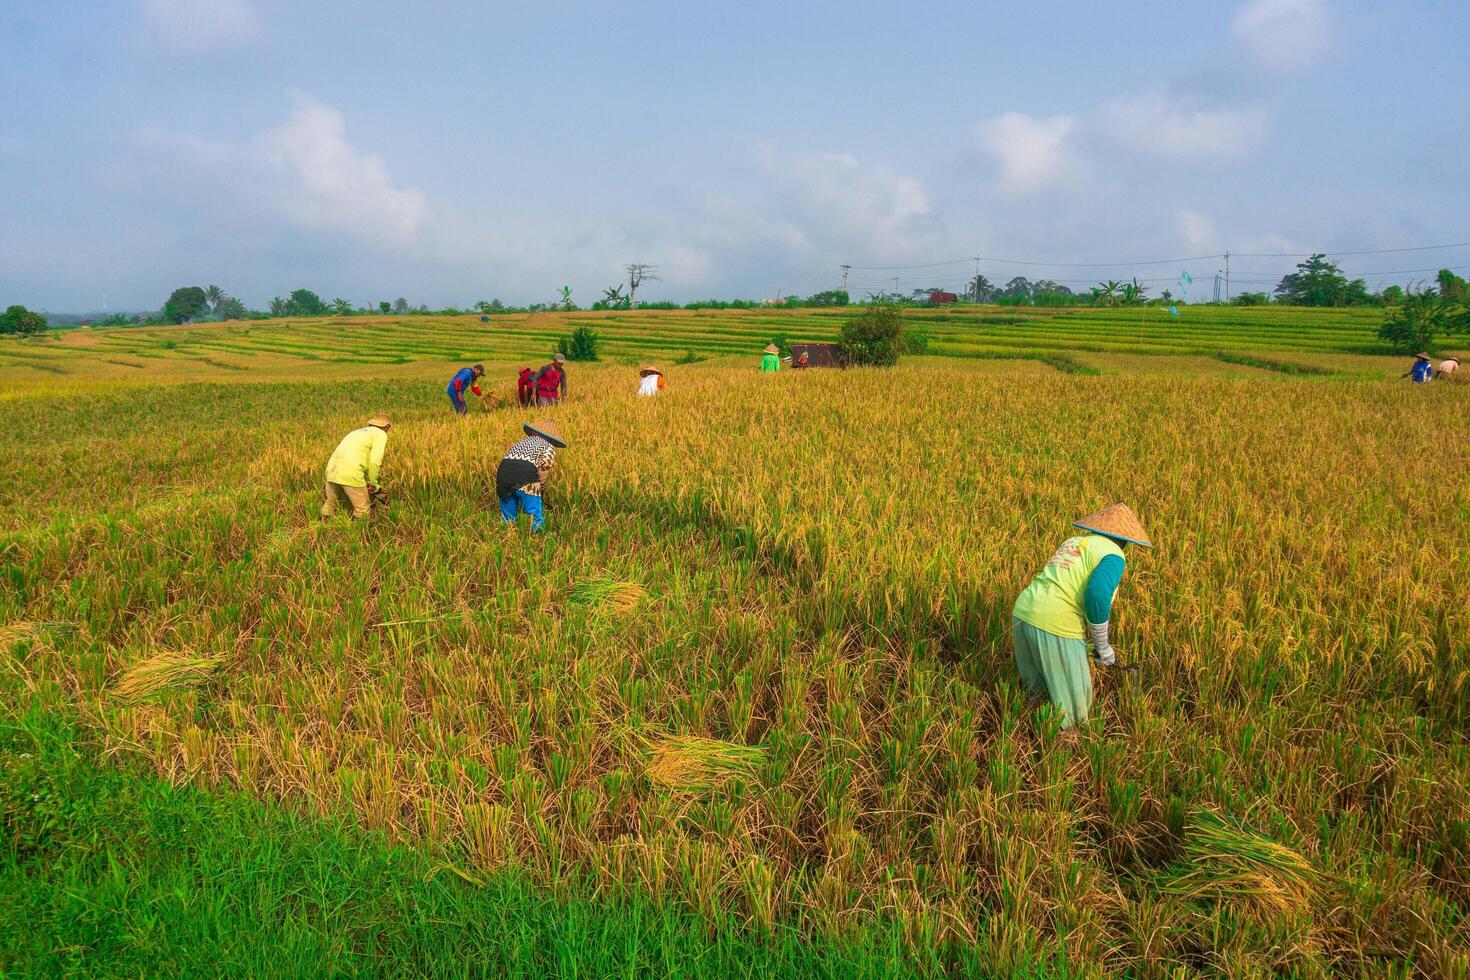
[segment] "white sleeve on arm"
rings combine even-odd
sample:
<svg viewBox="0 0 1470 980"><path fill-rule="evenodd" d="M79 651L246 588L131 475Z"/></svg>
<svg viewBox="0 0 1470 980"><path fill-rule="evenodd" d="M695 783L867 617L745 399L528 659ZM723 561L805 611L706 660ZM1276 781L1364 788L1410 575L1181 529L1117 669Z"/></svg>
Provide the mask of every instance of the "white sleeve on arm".
<svg viewBox="0 0 1470 980"><path fill-rule="evenodd" d="M1109 643L1109 624L1105 622L1097 624L1088 623L1088 632L1094 646L1096 659L1104 666L1112 666L1116 661L1116 654Z"/></svg>

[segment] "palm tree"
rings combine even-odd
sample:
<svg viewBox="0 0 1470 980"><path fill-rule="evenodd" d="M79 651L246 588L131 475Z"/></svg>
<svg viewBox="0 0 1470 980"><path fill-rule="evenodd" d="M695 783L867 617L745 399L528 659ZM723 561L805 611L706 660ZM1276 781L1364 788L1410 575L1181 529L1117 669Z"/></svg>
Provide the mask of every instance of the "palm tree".
<svg viewBox="0 0 1470 980"><path fill-rule="evenodd" d="M214 311L218 312L226 296L222 289L218 285L210 284L204 291L206 300Z"/></svg>
<svg viewBox="0 0 1470 980"><path fill-rule="evenodd" d="M1095 295L1106 301L1108 306L1114 306L1123 287L1123 283L1113 280L1109 280L1104 282L1100 282L1094 290Z"/></svg>
<svg viewBox="0 0 1470 980"><path fill-rule="evenodd" d="M1123 302L1127 305L1136 305L1141 303L1146 299L1147 287L1140 283L1136 277L1130 282L1122 285L1121 289Z"/></svg>

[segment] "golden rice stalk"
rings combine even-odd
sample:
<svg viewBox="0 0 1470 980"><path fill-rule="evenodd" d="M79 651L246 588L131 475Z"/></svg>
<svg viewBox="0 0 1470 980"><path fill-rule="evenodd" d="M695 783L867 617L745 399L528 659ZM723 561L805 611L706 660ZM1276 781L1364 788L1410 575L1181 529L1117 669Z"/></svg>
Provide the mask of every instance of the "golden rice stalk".
<svg viewBox="0 0 1470 980"><path fill-rule="evenodd" d="M647 591L635 581L621 581L609 578L600 577L582 581L573 586L568 597L570 602L577 605L594 605L606 610L619 617L631 615L648 595Z"/></svg>
<svg viewBox="0 0 1470 980"><path fill-rule="evenodd" d="M673 736L652 742L645 741L649 751L646 772L652 781L667 788L684 792L703 793L715 788L734 777L753 779L765 756L764 747L748 746L695 736Z"/></svg>
<svg viewBox="0 0 1470 980"><path fill-rule="evenodd" d="M186 651L163 651L128 668L113 685L112 694L122 702L135 702L170 689L181 689L202 684L209 680L222 661L222 657L201 657Z"/></svg>
<svg viewBox="0 0 1470 980"><path fill-rule="evenodd" d="M0 648L7 648L16 641L37 635L40 631L39 624L26 621L16 621L6 624L0 625Z"/></svg>
<svg viewBox="0 0 1470 980"><path fill-rule="evenodd" d="M1273 840L1230 824L1211 810L1200 809L1192 816L1184 847L1186 870L1172 877L1163 887L1163 892L1194 900L1216 902L1244 902L1264 912L1286 913L1303 911L1309 906L1318 874L1308 860L1297 852Z"/></svg>

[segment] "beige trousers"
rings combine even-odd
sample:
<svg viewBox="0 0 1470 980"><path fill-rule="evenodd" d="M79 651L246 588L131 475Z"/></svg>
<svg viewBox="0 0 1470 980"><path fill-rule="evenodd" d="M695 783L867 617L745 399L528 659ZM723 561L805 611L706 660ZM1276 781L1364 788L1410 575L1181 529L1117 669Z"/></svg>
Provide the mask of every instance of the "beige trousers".
<svg viewBox="0 0 1470 980"><path fill-rule="evenodd" d="M324 498L321 510L321 517L332 517L340 506L348 507L354 519L369 517L371 513L371 503L368 488L347 486L327 481L324 490Z"/></svg>

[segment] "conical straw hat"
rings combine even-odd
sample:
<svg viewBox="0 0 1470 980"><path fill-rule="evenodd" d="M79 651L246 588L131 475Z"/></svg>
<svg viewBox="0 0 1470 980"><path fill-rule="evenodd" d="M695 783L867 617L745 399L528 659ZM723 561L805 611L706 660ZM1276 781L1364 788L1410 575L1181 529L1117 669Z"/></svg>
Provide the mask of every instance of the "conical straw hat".
<svg viewBox="0 0 1470 980"><path fill-rule="evenodd" d="M777 354L780 350L778 346L774 344L769 344L763 349L765 353Z"/></svg>
<svg viewBox="0 0 1470 980"><path fill-rule="evenodd" d="M1109 537L1152 548L1153 546L1136 515L1126 504L1119 502L1111 505L1093 514L1073 522L1074 526Z"/></svg>
<svg viewBox="0 0 1470 980"><path fill-rule="evenodd" d="M640 377L645 377L649 375L661 375L661 372L654 365L647 365L640 370Z"/></svg>
<svg viewBox="0 0 1470 980"><path fill-rule="evenodd" d="M560 448L565 448L567 444L563 438L555 422L549 419L540 419L533 422L524 423L523 429L528 435L540 436Z"/></svg>
<svg viewBox="0 0 1470 980"><path fill-rule="evenodd" d="M379 412L370 418L367 423L368 426L385 427L391 425L391 420L387 413Z"/></svg>
<svg viewBox="0 0 1470 980"><path fill-rule="evenodd" d="M1416 359L1429 360L1431 356L1426 352L1422 351L1415 355Z"/></svg>

